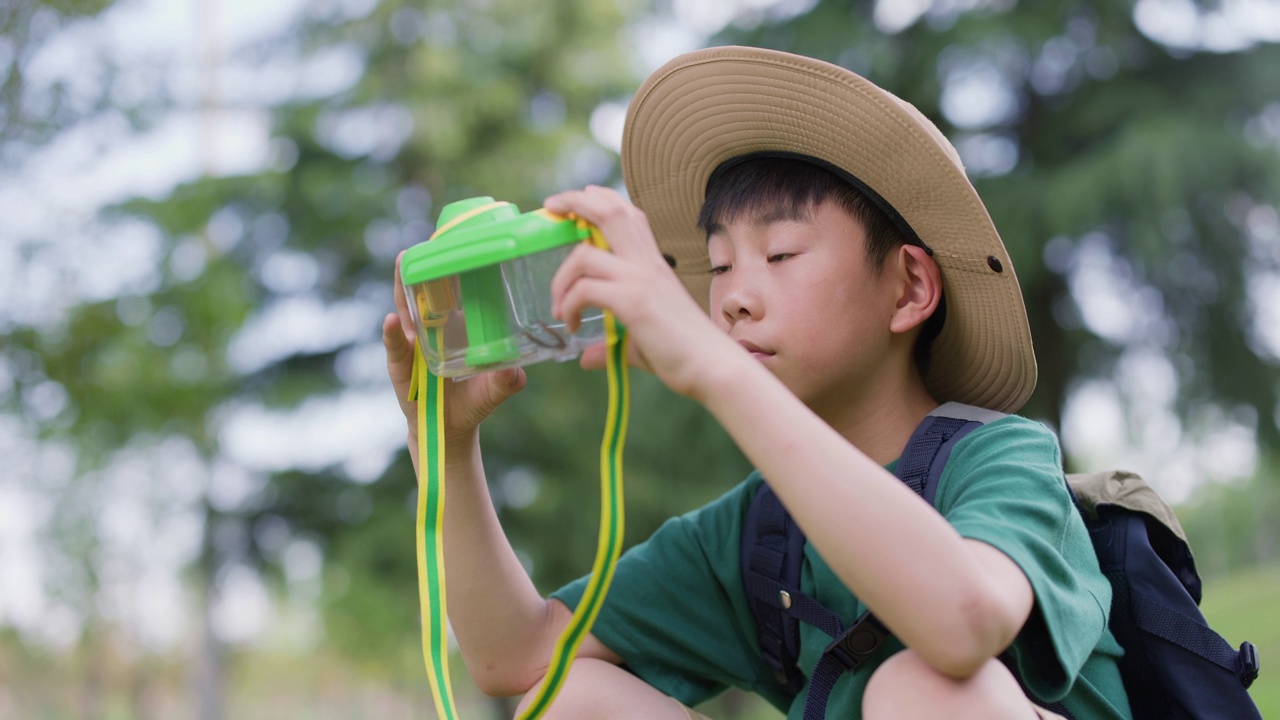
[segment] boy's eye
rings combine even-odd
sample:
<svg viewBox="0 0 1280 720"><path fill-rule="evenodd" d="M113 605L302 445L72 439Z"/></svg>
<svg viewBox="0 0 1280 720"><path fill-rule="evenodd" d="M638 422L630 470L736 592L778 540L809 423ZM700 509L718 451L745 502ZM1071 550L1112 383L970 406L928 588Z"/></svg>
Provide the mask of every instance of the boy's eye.
<svg viewBox="0 0 1280 720"><path fill-rule="evenodd" d="M782 261L790 258L794 256L794 253L777 253L779 254L770 255L768 258L768 262L773 263Z"/></svg>
<svg viewBox="0 0 1280 720"><path fill-rule="evenodd" d="M731 268L727 265L720 265L718 266L714 266L710 269L709 273L714 276L716 275L720 275L726 272Z"/></svg>

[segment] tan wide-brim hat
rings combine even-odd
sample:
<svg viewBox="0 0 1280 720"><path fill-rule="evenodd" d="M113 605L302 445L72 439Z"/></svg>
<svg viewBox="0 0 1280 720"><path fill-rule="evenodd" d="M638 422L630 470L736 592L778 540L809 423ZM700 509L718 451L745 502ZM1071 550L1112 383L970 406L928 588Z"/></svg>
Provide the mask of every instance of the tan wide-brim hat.
<svg viewBox="0 0 1280 720"><path fill-rule="evenodd" d="M710 281L706 236L696 225L710 176L722 163L752 153L803 155L836 166L873 193L872 201L892 209L930 250L941 270L946 303L945 323L934 343L925 385L939 402L957 401L1009 413L1021 407L1034 389L1037 372L1025 307L1013 266L985 207L964 172L957 153L933 123L912 106L856 74L832 64L782 52L746 47L718 47L681 55L650 75L633 98L626 117L621 160L630 199L645 212L663 252L675 260L675 269L693 296L708 305Z"/></svg>

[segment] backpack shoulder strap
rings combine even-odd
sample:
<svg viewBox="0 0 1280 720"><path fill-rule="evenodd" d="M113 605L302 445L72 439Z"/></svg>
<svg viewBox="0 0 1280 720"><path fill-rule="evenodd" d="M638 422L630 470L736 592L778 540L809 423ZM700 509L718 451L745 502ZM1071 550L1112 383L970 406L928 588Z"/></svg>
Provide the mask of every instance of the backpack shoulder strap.
<svg viewBox="0 0 1280 720"><path fill-rule="evenodd" d="M779 606L779 589L798 596L805 537L766 482L761 482L746 514L742 528L740 558L744 589L749 607L755 620L762 657L773 672L775 680L793 694L798 693L805 680L796 665L799 654L799 621Z"/></svg>
<svg viewBox="0 0 1280 720"><path fill-rule="evenodd" d="M917 428L908 442L898 462L896 474L905 484L927 501L930 505L934 504L937 486L948 459L956 444L969 433L987 423L1003 418L1005 414L982 408L951 402L941 406L929 414Z"/></svg>

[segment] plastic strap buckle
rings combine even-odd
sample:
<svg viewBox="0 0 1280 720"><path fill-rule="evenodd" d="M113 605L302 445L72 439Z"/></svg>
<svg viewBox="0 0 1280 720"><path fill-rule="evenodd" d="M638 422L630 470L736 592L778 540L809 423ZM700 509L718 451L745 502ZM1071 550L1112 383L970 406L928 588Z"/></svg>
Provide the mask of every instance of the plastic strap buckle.
<svg viewBox="0 0 1280 720"><path fill-rule="evenodd" d="M830 655L840 663L846 671L854 670L866 660L874 655L892 634L869 612L864 612L854 623L831 642L823 652L824 656Z"/></svg>
<svg viewBox="0 0 1280 720"><path fill-rule="evenodd" d="M1249 688L1254 681L1258 676L1260 668L1260 661L1257 649L1255 645L1248 641L1244 641L1240 647L1240 662L1241 666L1240 679L1245 688Z"/></svg>

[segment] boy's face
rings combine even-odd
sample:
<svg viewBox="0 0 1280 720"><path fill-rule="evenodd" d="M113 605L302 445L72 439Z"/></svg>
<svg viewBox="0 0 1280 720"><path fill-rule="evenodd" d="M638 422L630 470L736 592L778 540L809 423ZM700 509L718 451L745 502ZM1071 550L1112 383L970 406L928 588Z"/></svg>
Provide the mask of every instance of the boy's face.
<svg viewBox="0 0 1280 720"><path fill-rule="evenodd" d="M863 226L835 203L825 202L811 207L807 219L778 219L748 213L714 231L707 240L712 269L710 312L717 325L746 348L811 408L823 415L853 406L863 399L891 364L885 362L894 338L888 327L897 300L892 273L887 265L877 274L867 258Z"/></svg>

